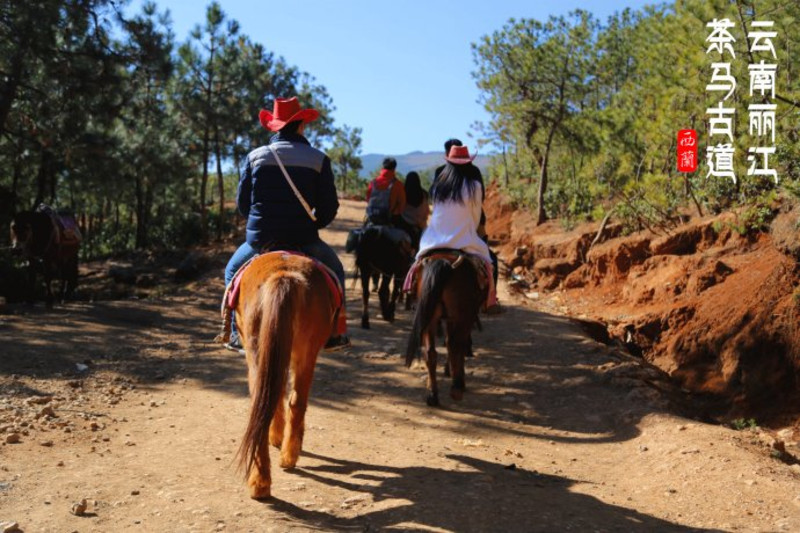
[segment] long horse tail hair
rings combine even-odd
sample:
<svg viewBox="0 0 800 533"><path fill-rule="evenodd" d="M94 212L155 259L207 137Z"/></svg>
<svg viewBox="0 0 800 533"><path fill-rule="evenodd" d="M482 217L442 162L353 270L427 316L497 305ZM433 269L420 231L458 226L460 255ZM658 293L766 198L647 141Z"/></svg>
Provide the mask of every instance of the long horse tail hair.
<svg viewBox="0 0 800 533"><path fill-rule="evenodd" d="M258 457L268 445L266 438L270 424L283 393L292 351L294 318L302 292L298 290L304 283L294 276L279 277L275 276L267 280L261 288L259 297L260 319L256 318L251 325L253 338L257 338L257 354L256 373L252 394L252 401L247 425L238 455L240 465L248 476Z"/></svg>
<svg viewBox="0 0 800 533"><path fill-rule="evenodd" d="M422 288L413 322L406 353L406 366L410 366L419 352L423 332L429 325L434 315L437 306L441 300L445 284L454 272L450 262L444 259L436 259L426 264L422 270Z"/></svg>

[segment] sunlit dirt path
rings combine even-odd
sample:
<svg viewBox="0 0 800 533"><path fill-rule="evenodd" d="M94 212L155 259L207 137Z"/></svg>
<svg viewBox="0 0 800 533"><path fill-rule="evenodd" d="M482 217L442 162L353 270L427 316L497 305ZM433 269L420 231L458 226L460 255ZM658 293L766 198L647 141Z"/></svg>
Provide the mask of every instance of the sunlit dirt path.
<svg viewBox="0 0 800 533"><path fill-rule="evenodd" d="M373 300L371 331L359 329L359 291L348 283L349 322L354 345L350 352L320 355L308 414L304 450L296 470L287 473L274 466L273 502L252 502L233 461L248 409L244 359L209 342L217 328L222 265L229 250L220 251L216 269L202 279L158 299L71 303L50 313L41 308L15 308L0 318L0 521L16 521L22 531L361 531L394 529L424 531L800 531L800 477L797 470L770 457L759 434L704 424L670 413L652 372L612 349L590 340L568 320L529 308L500 287L505 314L482 317L483 331L474 333L476 357L467 361L467 392L461 404L451 401L443 380L442 408L426 407L423 368L406 369L400 356L409 330L410 312L401 310L395 324L381 321ZM352 269L352 258L343 252L346 230L359 225L365 204L345 200L335 223L323 234ZM70 514L73 502L88 499L87 515ZM19 443L4 443L11 433L21 436Z"/></svg>

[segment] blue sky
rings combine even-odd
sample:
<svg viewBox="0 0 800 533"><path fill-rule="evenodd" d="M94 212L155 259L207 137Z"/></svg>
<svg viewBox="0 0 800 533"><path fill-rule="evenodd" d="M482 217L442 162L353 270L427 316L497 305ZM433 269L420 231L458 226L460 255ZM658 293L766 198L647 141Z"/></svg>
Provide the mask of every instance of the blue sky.
<svg viewBox="0 0 800 533"><path fill-rule="evenodd" d="M423 1L325 0L284 1L220 0L225 14L240 23L242 32L316 78L318 83L326 86L336 107L334 118L337 124L362 128L363 154L374 153L398 155L417 150L427 151L440 150L445 139L456 136L474 147L472 124L476 121L488 122L489 116L478 102L479 92L471 75L474 68L470 44L500 28L512 17L544 19L580 8L589 10L602 20L625 7L639 8L655 2L642 0L560 0L556 1L514 0ZM203 22L208 1L184 0L155 0L160 11L170 9L177 42L184 42L195 25ZM128 12L141 10L142 0L133 0Z"/></svg>

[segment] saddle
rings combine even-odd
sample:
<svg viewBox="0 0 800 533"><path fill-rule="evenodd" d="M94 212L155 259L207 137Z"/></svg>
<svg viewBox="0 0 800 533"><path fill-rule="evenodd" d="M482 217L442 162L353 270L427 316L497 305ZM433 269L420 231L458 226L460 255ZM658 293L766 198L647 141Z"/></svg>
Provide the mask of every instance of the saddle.
<svg viewBox="0 0 800 533"><path fill-rule="evenodd" d="M241 279L246 269L257 257L267 254L298 255L311 259L316 267L323 275L330 291L334 298L334 303L337 313L341 312L345 300L344 291L335 273L325 264L313 257L294 250L276 250L272 249L260 253L249 260L238 269L230 283L226 286L221 305L222 329L214 340L225 343L230 341L232 317L233 312L237 306L240 290Z"/></svg>
<svg viewBox="0 0 800 533"><path fill-rule="evenodd" d="M378 232L380 236L387 239L397 246L410 251L412 243L411 237L405 230L392 226L388 225L368 223L365 227L350 230L346 243L345 250L349 253L355 253L362 239L367 232L374 231Z"/></svg>
<svg viewBox="0 0 800 533"><path fill-rule="evenodd" d="M493 280L493 268L491 263L486 261L480 256L456 249L442 248L427 250L414 262L409 270L403 285L403 291L407 293L412 291L415 284L417 273L420 268L431 261L441 259L448 261L453 269L458 268L464 261L468 261L476 271L479 289L485 294L484 309L496 304L497 300L496 291Z"/></svg>
<svg viewBox="0 0 800 533"><path fill-rule="evenodd" d="M41 204L36 208L37 212L46 214L50 219L53 226L55 239L54 240L56 246L67 245L78 245L82 240L82 235L75 219L71 214L65 214L59 213L50 206L46 204Z"/></svg>

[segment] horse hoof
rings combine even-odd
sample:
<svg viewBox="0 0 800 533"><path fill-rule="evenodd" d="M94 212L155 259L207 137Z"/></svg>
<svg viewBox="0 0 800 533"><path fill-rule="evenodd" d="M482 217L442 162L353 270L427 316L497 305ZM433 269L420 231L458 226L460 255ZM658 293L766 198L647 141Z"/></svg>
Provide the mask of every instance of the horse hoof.
<svg viewBox="0 0 800 533"><path fill-rule="evenodd" d="M362 319L361 325L362 329L370 329L370 324L368 320Z"/></svg>
<svg viewBox="0 0 800 533"><path fill-rule="evenodd" d="M282 469L287 470L291 470L295 468L297 461L297 459L286 458L282 457L279 465Z"/></svg>
<svg viewBox="0 0 800 533"><path fill-rule="evenodd" d="M463 399L464 391L463 389L451 389L450 394L451 398L455 401L460 401Z"/></svg>
<svg viewBox="0 0 800 533"><path fill-rule="evenodd" d="M271 486L270 482L266 482L262 480L251 480L248 484L250 497L255 500L260 500L269 499L271 496Z"/></svg>
<svg viewBox="0 0 800 533"><path fill-rule="evenodd" d="M436 407L440 405L439 404L438 396L433 395L429 395L426 400L427 405L432 407Z"/></svg>

